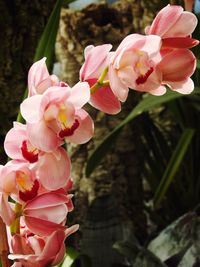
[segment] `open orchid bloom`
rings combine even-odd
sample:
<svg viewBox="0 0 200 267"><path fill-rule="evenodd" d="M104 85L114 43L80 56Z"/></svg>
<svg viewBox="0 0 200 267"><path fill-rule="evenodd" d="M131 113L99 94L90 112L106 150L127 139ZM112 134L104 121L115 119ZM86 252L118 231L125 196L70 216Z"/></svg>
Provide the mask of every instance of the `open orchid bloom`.
<svg viewBox="0 0 200 267"><path fill-rule="evenodd" d="M199 41L191 38L190 36L196 27L198 21L195 15L187 11L184 11L182 7L173 5L168 5L162 9L157 15L150 26L146 27L145 32L150 35L152 34L160 36L162 39L162 46L166 47L177 48L190 48L194 46L198 45Z"/></svg>
<svg viewBox="0 0 200 267"><path fill-rule="evenodd" d="M27 130L27 126L17 122L14 122L14 127L10 129L5 138L4 144L4 148L6 153L10 158L18 160L24 160L30 162L28 163L33 163L38 161L38 156L40 152L40 150L33 146L28 138ZM17 135L17 139L15 138Z"/></svg>
<svg viewBox="0 0 200 267"><path fill-rule="evenodd" d="M17 235L13 236L11 240L12 254L9 255L9 259L18 261L17 264L21 264L20 266L35 267L54 266L62 261L65 254L65 246L64 242L67 237L78 230L78 225L74 225L64 230L57 230L47 237L40 237L36 235L25 236ZM18 265L13 266L18 267Z"/></svg>
<svg viewBox="0 0 200 267"><path fill-rule="evenodd" d="M48 193L42 194L38 196L32 200L26 203L23 209L22 214L24 216L24 220L26 225L30 231L40 236L47 236L59 229L64 230L67 228L64 226L65 220L66 222L66 217L69 211L68 206L68 202L71 208L71 203L70 201L72 196L59 193L55 192L50 192Z"/></svg>
<svg viewBox="0 0 200 267"><path fill-rule="evenodd" d="M32 199L37 195L39 187L39 182L37 179L35 171L33 171L28 163L12 160L13 161L9 161L6 165L2 167L0 175L0 190L5 193L11 195L13 199L14 199L21 203L25 202Z"/></svg>
<svg viewBox="0 0 200 267"><path fill-rule="evenodd" d="M41 150L47 152L57 148L63 139L76 144L81 144L87 142L93 135L93 121L87 112L82 109L82 106L87 103L90 97L90 91L88 83L85 82L76 84L73 88L67 87L63 87L61 91L59 87L51 87L42 95L36 95L29 98L25 99L21 105L21 112L27 123L27 131L31 144Z"/></svg>
<svg viewBox="0 0 200 267"><path fill-rule="evenodd" d="M89 46L85 48L85 61L81 69L80 70L80 80L88 82L91 88L95 83L96 83L101 74L108 64L109 51L111 50L112 46L109 44L105 44L99 46L93 47L95 46ZM111 114L115 114L121 111L121 106L120 102L114 94L111 89L108 83L91 94L90 100L89 103L94 107L106 113Z"/></svg>
<svg viewBox="0 0 200 267"><path fill-rule="evenodd" d="M190 78L194 71L196 66L196 60L192 52L186 49L179 49L173 50L165 55L163 59L160 53L161 43L161 37L154 35L143 36L138 34L133 34L126 37L121 43L116 51L112 54L109 70L109 75L111 88L120 101L125 101L127 97L129 88L139 91L146 92L155 95L163 95L166 91L165 85L170 86L172 90L175 90L181 93L186 94L190 93L194 88L193 82Z"/></svg>

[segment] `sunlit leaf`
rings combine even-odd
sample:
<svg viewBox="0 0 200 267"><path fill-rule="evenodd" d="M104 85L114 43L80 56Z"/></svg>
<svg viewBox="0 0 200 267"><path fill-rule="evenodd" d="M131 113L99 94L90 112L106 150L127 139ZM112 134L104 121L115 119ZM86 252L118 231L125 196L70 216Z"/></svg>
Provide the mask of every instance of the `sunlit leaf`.
<svg viewBox="0 0 200 267"><path fill-rule="evenodd" d="M62 263L59 267L71 267L75 260L79 257L80 253L76 251L76 250L71 247L67 247L67 253L65 257L63 262Z"/></svg>
<svg viewBox="0 0 200 267"><path fill-rule="evenodd" d="M112 146L117 137L125 125L127 124L138 116L144 112L148 111L160 105L170 101L184 96L180 94L172 91L168 91L165 95L159 96L154 96L146 94L144 98L132 111L111 133L107 135L104 139L93 152L90 157L87 164L86 171L86 175L90 177L91 174L101 161Z"/></svg>
<svg viewBox="0 0 200 267"><path fill-rule="evenodd" d="M199 225L197 228L197 226L198 218L196 213L194 212L189 212L178 219L174 222L172 223L166 228L154 239L149 243L148 248L151 252L155 254L161 261L165 261L169 259L175 255L184 253L194 242L197 236L197 233L200 229Z"/></svg>
<svg viewBox="0 0 200 267"><path fill-rule="evenodd" d="M78 251L71 247L67 247L67 252L63 262L58 266L61 267L73 267L77 266L76 263L76 261L79 261L78 267L81 263L81 267L89 267L93 266L91 264L90 258L86 255L79 253Z"/></svg>
<svg viewBox="0 0 200 267"><path fill-rule="evenodd" d="M177 172L190 144L192 140L194 134L194 130L192 129L185 129L174 151L165 171L162 178L160 183L156 191L154 198L154 205L156 206L160 203L164 196L174 177Z"/></svg>

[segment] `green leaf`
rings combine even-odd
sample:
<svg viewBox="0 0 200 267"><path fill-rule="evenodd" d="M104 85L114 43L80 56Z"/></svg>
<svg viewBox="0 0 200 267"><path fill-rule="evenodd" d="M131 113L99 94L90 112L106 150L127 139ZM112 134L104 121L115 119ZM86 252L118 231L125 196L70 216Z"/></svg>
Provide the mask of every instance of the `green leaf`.
<svg viewBox="0 0 200 267"><path fill-rule="evenodd" d="M194 129L185 129L175 149L164 173L160 183L156 191L154 198L154 202L155 208L160 203L164 196L174 177L178 170L181 163L183 159L192 140L194 133Z"/></svg>
<svg viewBox="0 0 200 267"><path fill-rule="evenodd" d="M165 95L159 96L155 96L146 94L143 99L132 111L111 133L104 138L104 139L98 146L89 158L86 169L86 175L90 177L91 174L98 165L102 159L103 159L105 154L107 153L114 143L114 142L124 126L141 114L144 112L151 110L153 108L157 107L157 106L178 98L182 97L184 96L180 94L172 91L168 91Z"/></svg>
<svg viewBox="0 0 200 267"><path fill-rule="evenodd" d="M200 60L198 58L197 61L197 69L200 69Z"/></svg>
<svg viewBox="0 0 200 267"><path fill-rule="evenodd" d="M80 261L82 267L89 267L93 266L91 264L90 258L86 255L79 253L78 251L71 247L67 247L67 252L63 262L58 266L61 267L73 267L77 266L76 262L77 260ZM79 267L79 264L78 265Z"/></svg>
<svg viewBox="0 0 200 267"><path fill-rule="evenodd" d="M61 265L58 266L61 267L71 267L75 260L79 257L80 253L75 250L75 249L71 247L67 247L67 253L64 259L64 260Z"/></svg>
<svg viewBox="0 0 200 267"><path fill-rule="evenodd" d="M44 57L47 57L46 64L49 69L52 64L54 55L55 45L56 38L59 24L61 7L63 2L63 0L57 0L57 1L51 14L46 25L39 42L36 50L34 58L34 62L39 60ZM17 121L19 122L23 122L23 119L20 112L19 112L17 117ZM27 89L26 89L23 100L27 97L28 91ZM70 2L69 0L65 2Z"/></svg>

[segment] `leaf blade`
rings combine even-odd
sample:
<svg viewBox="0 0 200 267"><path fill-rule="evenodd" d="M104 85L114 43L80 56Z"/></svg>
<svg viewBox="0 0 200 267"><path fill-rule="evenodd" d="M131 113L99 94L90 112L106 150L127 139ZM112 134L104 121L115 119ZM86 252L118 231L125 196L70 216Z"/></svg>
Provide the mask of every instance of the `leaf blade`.
<svg viewBox="0 0 200 267"><path fill-rule="evenodd" d="M160 183L155 193L153 202L155 207L159 205L171 183L174 177L178 170L183 159L192 140L195 131L193 129L187 128L189 129L185 129L176 147L168 164L166 170L163 175Z"/></svg>

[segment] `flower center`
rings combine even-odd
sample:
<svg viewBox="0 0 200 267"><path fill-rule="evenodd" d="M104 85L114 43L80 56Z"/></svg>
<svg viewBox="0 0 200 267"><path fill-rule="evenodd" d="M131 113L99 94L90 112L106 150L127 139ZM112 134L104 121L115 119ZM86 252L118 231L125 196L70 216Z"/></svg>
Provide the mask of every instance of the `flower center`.
<svg viewBox="0 0 200 267"><path fill-rule="evenodd" d="M62 138L73 135L74 132L79 126L80 125L78 120L76 118L72 126L70 127L66 127L62 129L59 133L59 137Z"/></svg>
<svg viewBox="0 0 200 267"><path fill-rule="evenodd" d="M19 196L21 200L25 201L25 202L34 198L37 194L39 188L39 184L38 180L34 180L34 182L31 178L30 175L29 175L22 171L17 171L16 174L16 180L19 190Z"/></svg>
<svg viewBox="0 0 200 267"><path fill-rule="evenodd" d="M38 158L39 150L33 146L26 140L24 140L21 147L22 154L25 159L31 163L37 162L38 160Z"/></svg>
<svg viewBox="0 0 200 267"><path fill-rule="evenodd" d="M16 171L16 181L20 190L20 191L24 192L25 191L29 191L31 190L33 185L33 181L31 179L29 175L22 171Z"/></svg>

